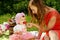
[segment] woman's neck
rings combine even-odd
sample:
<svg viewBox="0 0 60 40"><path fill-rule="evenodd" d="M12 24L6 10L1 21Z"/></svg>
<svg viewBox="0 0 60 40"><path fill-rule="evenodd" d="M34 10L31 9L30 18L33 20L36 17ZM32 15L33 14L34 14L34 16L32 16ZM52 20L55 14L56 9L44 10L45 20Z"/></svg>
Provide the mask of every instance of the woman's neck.
<svg viewBox="0 0 60 40"><path fill-rule="evenodd" d="M55 9L48 6L46 6L45 9L45 13L47 13L51 11L52 10L53 10Z"/></svg>

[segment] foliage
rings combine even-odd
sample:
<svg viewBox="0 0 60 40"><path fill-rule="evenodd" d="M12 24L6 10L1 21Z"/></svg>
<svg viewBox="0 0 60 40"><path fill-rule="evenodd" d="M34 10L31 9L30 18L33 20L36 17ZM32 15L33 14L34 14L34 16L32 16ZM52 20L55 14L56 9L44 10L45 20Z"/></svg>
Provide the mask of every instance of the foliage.
<svg viewBox="0 0 60 40"><path fill-rule="evenodd" d="M0 15L10 13L11 14L15 13L16 14L18 12L22 12L22 11L26 13L28 13L28 9L27 11L29 0L0 0ZM56 9L60 12L60 0L44 0L46 5L47 5Z"/></svg>
<svg viewBox="0 0 60 40"><path fill-rule="evenodd" d="M45 4L56 9L60 12L60 0L45 0Z"/></svg>
<svg viewBox="0 0 60 40"><path fill-rule="evenodd" d="M8 13L12 14L13 13L22 12L22 11L26 13L27 11L28 0L7 0L9 1L5 0L0 0L0 15Z"/></svg>

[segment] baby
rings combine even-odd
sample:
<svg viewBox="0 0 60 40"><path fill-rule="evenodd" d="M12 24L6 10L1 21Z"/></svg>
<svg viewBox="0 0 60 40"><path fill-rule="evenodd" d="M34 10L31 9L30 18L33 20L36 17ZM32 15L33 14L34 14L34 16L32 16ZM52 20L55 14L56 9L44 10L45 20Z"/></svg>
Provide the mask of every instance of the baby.
<svg viewBox="0 0 60 40"><path fill-rule="evenodd" d="M27 31L26 26L26 22L27 24L26 20L25 15L22 11L22 13L17 13L15 19L17 25L13 28L14 32L15 33L19 31L20 32L26 32Z"/></svg>
<svg viewBox="0 0 60 40"><path fill-rule="evenodd" d="M16 24L17 25L13 28L14 34L9 37L10 40L15 40L16 37L19 37L16 39L25 40L34 40L34 37L31 33L27 32L27 27L26 29L27 25L26 27L27 24L25 15L22 11L21 13L17 13L15 18ZM20 36L17 36L18 35Z"/></svg>

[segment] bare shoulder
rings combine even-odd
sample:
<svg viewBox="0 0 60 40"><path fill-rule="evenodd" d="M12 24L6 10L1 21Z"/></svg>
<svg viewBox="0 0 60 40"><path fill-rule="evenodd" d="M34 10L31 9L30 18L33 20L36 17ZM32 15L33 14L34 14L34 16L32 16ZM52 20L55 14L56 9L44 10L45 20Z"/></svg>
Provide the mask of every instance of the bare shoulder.
<svg viewBox="0 0 60 40"><path fill-rule="evenodd" d="M46 9L46 13L48 13L52 11L58 11L56 9L48 6L47 5L45 11Z"/></svg>
<svg viewBox="0 0 60 40"><path fill-rule="evenodd" d="M48 6L45 6L50 10L48 11L55 10L56 12L56 9Z"/></svg>

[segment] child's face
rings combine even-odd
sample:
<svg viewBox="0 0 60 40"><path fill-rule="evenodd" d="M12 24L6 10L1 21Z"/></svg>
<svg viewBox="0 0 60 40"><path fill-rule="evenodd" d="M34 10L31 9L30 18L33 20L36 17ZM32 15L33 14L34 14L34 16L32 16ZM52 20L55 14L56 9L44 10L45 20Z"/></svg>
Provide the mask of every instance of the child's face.
<svg viewBox="0 0 60 40"><path fill-rule="evenodd" d="M26 23L26 18L27 17L23 16L21 17L20 18L20 24L22 24Z"/></svg>

